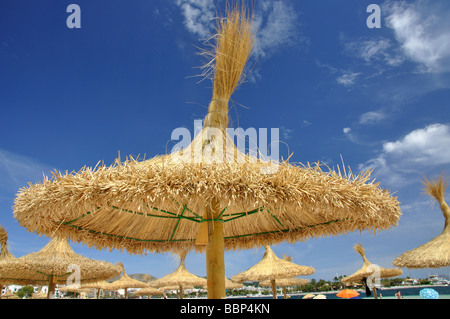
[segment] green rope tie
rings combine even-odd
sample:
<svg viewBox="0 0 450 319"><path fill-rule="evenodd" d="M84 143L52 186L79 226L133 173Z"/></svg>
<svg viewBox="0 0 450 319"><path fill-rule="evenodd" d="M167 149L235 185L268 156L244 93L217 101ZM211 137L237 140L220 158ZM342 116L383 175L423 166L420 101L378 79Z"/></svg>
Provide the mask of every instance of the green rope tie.
<svg viewBox="0 0 450 319"><path fill-rule="evenodd" d="M261 207L250 211L244 212L224 214L227 208L226 206L215 219L206 219L192 211L185 205L182 206L173 199L171 199L183 208L180 214L178 214L154 207L149 207L167 215L158 215L147 213L138 212L108 205L113 209L137 215L160 218L177 219L177 221L169 240L147 239L143 239L126 236L115 235L93 230L84 229L83 227L71 224L91 214L91 212L86 213L77 218L67 222L61 222L59 223L79 230L83 230L91 233L122 239L144 242L162 242L193 241L196 239L174 239L175 234L179 226L181 219L188 220L196 223L200 223L212 221L218 221L224 223L240 218L264 211L265 209L270 215L280 226L285 227L281 221L267 209ZM345 219L335 220L323 223L290 229L283 229L271 231L255 233L224 237L224 239L230 239L278 233L283 233L321 226L343 221L350 219L345 217ZM184 212L190 212L193 216L186 216ZM97 211L101 209L101 207L97 207Z"/></svg>

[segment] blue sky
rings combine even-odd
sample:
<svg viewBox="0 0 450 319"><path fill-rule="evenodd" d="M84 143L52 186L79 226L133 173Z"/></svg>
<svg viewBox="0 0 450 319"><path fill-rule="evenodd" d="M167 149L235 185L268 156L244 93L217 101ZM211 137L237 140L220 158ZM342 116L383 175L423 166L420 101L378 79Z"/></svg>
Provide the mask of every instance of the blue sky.
<svg viewBox="0 0 450 319"><path fill-rule="evenodd" d="M355 172L372 167L374 178L398 197L403 213L398 226L388 231L355 233L273 246L276 255L291 255L295 263L315 267L316 273L306 278L330 279L337 275L350 275L362 266L362 259L351 249L355 243L362 243L371 262L389 269L397 256L430 240L442 232L444 221L440 208L422 191L422 178L436 178L450 167L450 3L445 0L424 1L326 0L315 1L255 0L256 45L251 61L251 73L232 97L235 102L230 112L233 127L280 128L280 156L286 158L293 152L290 162L324 162L331 167L344 163ZM9 232L9 250L17 257L42 249L49 239L28 232L13 218L12 209L15 194L29 182L39 181L52 170L76 171L85 166L95 166L99 160L111 165L118 154L151 157L169 152L174 143L170 141L171 131L184 126L193 132L194 119L203 119L211 96L211 83L197 76L204 61L197 53L212 30L215 13L223 11L224 1L197 0L113 1L45 1L3 0L0 4L0 222ZM126 252L89 249L80 244L72 244L76 252L92 258L123 263L127 273L148 273L159 278L174 270L178 262L169 254L131 255ZM230 277L252 266L262 258L264 249L225 252L226 275ZM189 254L185 263L189 271L200 276L206 275L205 254ZM81 28L68 29L66 7L75 2L81 9ZM381 28L367 28L368 4L378 4L381 9ZM425 277L431 274L450 274L450 267L438 269L404 270L404 276Z"/></svg>

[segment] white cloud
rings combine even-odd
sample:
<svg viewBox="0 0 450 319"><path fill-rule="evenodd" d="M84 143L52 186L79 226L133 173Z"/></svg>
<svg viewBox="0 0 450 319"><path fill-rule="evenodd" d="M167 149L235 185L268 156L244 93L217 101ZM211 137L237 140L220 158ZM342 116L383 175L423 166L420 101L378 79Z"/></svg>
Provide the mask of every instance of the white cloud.
<svg viewBox="0 0 450 319"><path fill-rule="evenodd" d="M421 129L414 130L398 141L385 143L383 147L384 152L389 155L401 158L406 162L424 165L431 165L450 164L450 126L442 124L433 124Z"/></svg>
<svg viewBox="0 0 450 319"><path fill-rule="evenodd" d="M413 130L397 141L385 142L382 149L381 153L376 157L359 166L359 170L364 170L370 167L374 169L374 173L388 183L397 186L403 186L417 180L417 178L422 177L427 172L441 165L446 165L450 164L450 125L446 124L433 124L419 129ZM414 175L414 179L410 177Z"/></svg>
<svg viewBox="0 0 450 319"><path fill-rule="evenodd" d="M195 35L199 36L203 38L210 36L212 30L216 23L213 20L215 16L215 9L213 0L176 0L176 4L181 8L183 15L185 19L184 23L187 30Z"/></svg>
<svg viewBox="0 0 450 319"><path fill-rule="evenodd" d="M350 71L343 71L343 74L336 79L337 82L342 85L347 87L355 84L357 77L362 73L358 73Z"/></svg>
<svg viewBox="0 0 450 319"><path fill-rule="evenodd" d="M255 14L254 26L256 35L255 40L254 55L258 58L262 58L271 52L275 51L279 48L291 44L298 43L297 34L297 30L298 22L297 15L293 7L285 1L274 1L264 0L266 1L261 1L259 9Z"/></svg>
<svg viewBox="0 0 450 319"><path fill-rule="evenodd" d="M347 127L343 129L343 133L346 134L348 134L351 130L351 128Z"/></svg>
<svg viewBox="0 0 450 319"><path fill-rule="evenodd" d="M404 1L387 1L384 5L383 12L389 12L386 20L387 26L393 30L397 41L401 44L401 49L405 56L411 60L420 64L425 72L446 72L450 71L450 9L435 2L425 1L406 2Z"/></svg>
<svg viewBox="0 0 450 319"><path fill-rule="evenodd" d="M268 0L258 1L258 5L255 9L254 21L255 39L253 54L256 58L260 59L266 57L280 48L289 45L297 45L301 42L305 42L305 38L299 38L297 33L298 25L297 15L292 5L285 0L278 0L274 1ZM176 3L180 8L184 17L184 23L187 30L193 34L202 38L207 38L214 33L216 12L215 2L212 0L176 0Z"/></svg>
<svg viewBox="0 0 450 319"><path fill-rule="evenodd" d="M367 112L361 115L359 120L359 124L373 124L379 122L384 119L386 118L386 114L380 111L369 111L371 112Z"/></svg>

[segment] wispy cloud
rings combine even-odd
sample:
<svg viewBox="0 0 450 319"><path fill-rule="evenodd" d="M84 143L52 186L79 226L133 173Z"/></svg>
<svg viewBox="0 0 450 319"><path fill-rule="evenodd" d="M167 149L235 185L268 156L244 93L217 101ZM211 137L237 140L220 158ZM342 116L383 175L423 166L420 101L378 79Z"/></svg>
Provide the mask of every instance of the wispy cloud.
<svg viewBox="0 0 450 319"><path fill-rule="evenodd" d="M344 52L350 56L352 56L362 60L367 64L379 64L391 66L399 66L404 60L403 56L397 52L394 45L391 40L383 37L380 37L376 39L368 39L350 40L341 35L341 41L343 42Z"/></svg>
<svg viewBox="0 0 450 319"><path fill-rule="evenodd" d="M268 57L282 47L289 45L297 45L308 42L306 38L300 36L298 30L299 23L298 16L293 7L287 0L278 0L272 1L268 0L258 1L255 7L254 18L255 42L253 53L254 57L260 60ZM189 32L195 35L205 39L209 37L213 34L216 24L215 18L217 9L213 0L176 0L175 2L179 7L184 18L184 25Z"/></svg>
<svg viewBox="0 0 450 319"><path fill-rule="evenodd" d="M176 3L180 8L184 17L184 24L187 30L193 34L201 38L205 38L209 37L216 23L213 20L215 16L215 6L213 0L176 0Z"/></svg>
<svg viewBox="0 0 450 319"><path fill-rule="evenodd" d="M380 111L371 111L362 114L359 119L359 124L363 124L365 125L378 123L387 117L387 116L384 112Z"/></svg>
<svg viewBox="0 0 450 319"><path fill-rule="evenodd" d="M351 86L355 84L359 75L362 73L350 71L343 71L341 75L336 79L337 83L346 87L347 87Z"/></svg>
<svg viewBox="0 0 450 319"><path fill-rule="evenodd" d="M4 192L8 194L15 194L21 187L26 186L28 182L35 182L43 179L43 174L48 174L53 168L29 157L24 156L0 149L0 192Z"/></svg>
<svg viewBox="0 0 450 319"><path fill-rule="evenodd" d="M306 38L300 38L298 31L299 22L297 14L292 6L289 2L280 0L276 1L265 0L260 2L255 13L254 27L256 36L255 41L254 55L259 59L263 58L284 46L289 45L297 45L301 42L307 42Z"/></svg>

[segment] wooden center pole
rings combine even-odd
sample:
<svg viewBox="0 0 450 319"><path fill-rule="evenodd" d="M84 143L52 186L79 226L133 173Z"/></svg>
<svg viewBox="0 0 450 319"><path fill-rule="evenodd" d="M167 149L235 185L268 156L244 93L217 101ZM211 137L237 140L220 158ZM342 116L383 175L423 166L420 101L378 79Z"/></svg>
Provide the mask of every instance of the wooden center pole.
<svg viewBox="0 0 450 319"><path fill-rule="evenodd" d="M220 211L219 201L216 199L212 199L211 206L206 208L206 211L208 219L208 242L206 248L206 259L207 281L207 293L208 299L222 299L226 297L225 290L225 277L224 254L223 222L214 220L212 220L218 218Z"/></svg>
<svg viewBox="0 0 450 319"><path fill-rule="evenodd" d="M272 289L273 299L277 299L277 293L275 279L271 279L271 283Z"/></svg>
<svg viewBox="0 0 450 319"><path fill-rule="evenodd" d="M54 293L56 285L56 283L53 276L50 276L49 281L47 297L47 299L51 299L51 298Z"/></svg>

